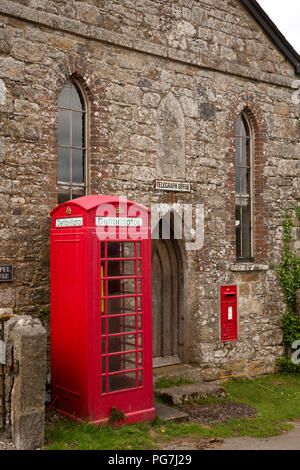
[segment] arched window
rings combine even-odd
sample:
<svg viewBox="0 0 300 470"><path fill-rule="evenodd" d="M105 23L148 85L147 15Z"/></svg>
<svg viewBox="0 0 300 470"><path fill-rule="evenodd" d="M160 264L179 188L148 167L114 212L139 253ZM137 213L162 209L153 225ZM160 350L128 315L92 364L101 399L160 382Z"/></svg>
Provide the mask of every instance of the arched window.
<svg viewBox="0 0 300 470"><path fill-rule="evenodd" d="M86 119L87 113L85 101L77 83L72 80L68 80L64 85L58 97L58 203L86 195Z"/></svg>
<svg viewBox="0 0 300 470"><path fill-rule="evenodd" d="M243 111L239 116L236 125L235 131L236 153L236 223L236 252L237 260L253 260L253 197L252 193L253 179L253 159L252 155L253 149L253 131L249 119Z"/></svg>

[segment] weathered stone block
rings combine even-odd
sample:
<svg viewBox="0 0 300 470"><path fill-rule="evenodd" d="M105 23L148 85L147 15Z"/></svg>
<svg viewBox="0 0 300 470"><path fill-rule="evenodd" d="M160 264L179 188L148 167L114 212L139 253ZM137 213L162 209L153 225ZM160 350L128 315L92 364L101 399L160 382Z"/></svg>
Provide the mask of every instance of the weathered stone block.
<svg viewBox="0 0 300 470"><path fill-rule="evenodd" d="M200 117L205 120L210 121L214 119L215 117L215 105L211 103L206 102L202 102L201 104L200 102Z"/></svg>
<svg viewBox="0 0 300 470"><path fill-rule="evenodd" d="M14 345L14 359L19 362L19 371L15 378L11 401L12 415L12 434L13 440L18 450L36 449L43 445L44 435L45 400L46 386L46 361L47 339L46 331L38 319L34 319L28 316L15 317L8 322L9 341Z"/></svg>

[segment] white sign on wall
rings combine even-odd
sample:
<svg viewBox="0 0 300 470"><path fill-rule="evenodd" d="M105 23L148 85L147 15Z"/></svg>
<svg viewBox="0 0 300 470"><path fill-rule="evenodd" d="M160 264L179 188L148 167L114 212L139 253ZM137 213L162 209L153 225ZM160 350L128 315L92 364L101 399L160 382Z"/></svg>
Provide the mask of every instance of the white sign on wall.
<svg viewBox="0 0 300 470"><path fill-rule="evenodd" d="M0 340L0 364L5 364L5 342L2 340Z"/></svg>
<svg viewBox="0 0 300 470"><path fill-rule="evenodd" d="M130 217L132 218L126 217L101 217L97 216L96 219L96 225L99 226L122 226L133 227L142 226L142 218L136 218Z"/></svg>
<svg viewBox="0 0 300 470"><path fill-rule="evenodd" d="M66 227L82 226L83 224L83 217L74 217L72 218L66 218L56 219L56 226L57 228Z"/></svg>
<svg viewBox="0 0 300 470"><path fill-rule="evenodd" d="M158 190L172 191L185 192L190 192L191 190L190 183L186 182L170 181L158 181L157 179L155 187Z"/></svg>

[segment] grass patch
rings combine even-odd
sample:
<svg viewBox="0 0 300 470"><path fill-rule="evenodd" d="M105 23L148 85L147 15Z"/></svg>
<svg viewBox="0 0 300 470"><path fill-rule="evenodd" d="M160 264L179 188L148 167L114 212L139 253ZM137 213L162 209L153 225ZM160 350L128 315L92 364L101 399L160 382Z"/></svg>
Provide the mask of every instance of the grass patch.
<svg viewBox="0 0 300 470"><path fill-rule="evenodd" d="M196 383L191 379L190 379L182 377L162 377L155 383L154 387L155 389L168 388L175 386L179 386L187 384L191 384Z"/></svg>
<svg viewBox="0 0 300 470"><path fill-rule="evenodd" d="M45 448L49 450L130 450L157 449L157 444L155 432L150 433L152 426L147 423L117 427L111 426L97 426L86 423L78 423L71 420L63 420L46 428L45 437L46 444Z"/></svg>
<svg viewBox="0 0 300 470"><path fill-rule="evenodd" d="M224 438L236 436L248 436L264 438L281 434L283 431L291 429L290 421L300 416L299 402L300 398L300 375L276 374L250 380L232 380L223 384L229 396L224 401L234 401L247 404L256 408L257 414L252 418L233 419L224 423L216 423L208 426L204 426L192 421L184 423L165 423L158 417L151 423L139 423L135 425L117 427L113 426L95 426L64 419L46 424L46 441L45 448L51 450L119 450L164 449L164 441L169 441L177 437L188 437ZM204 404L222 403L221 399L208 399Z"/></svg>

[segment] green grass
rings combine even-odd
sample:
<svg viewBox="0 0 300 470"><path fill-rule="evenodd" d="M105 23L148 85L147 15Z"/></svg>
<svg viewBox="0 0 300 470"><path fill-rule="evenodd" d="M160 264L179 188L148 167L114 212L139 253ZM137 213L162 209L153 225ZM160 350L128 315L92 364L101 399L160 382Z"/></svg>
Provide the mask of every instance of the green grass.
<svg viewBox="0 0 300 470"><path fill-rule="evenodd" d="M232 380L224 385L228 393L228 400L235 401L253 406L257 410L257 414L252 418L235 419L222 423L217 423L210 426L202 426L194 422L180 423L163 423L159 417L152 423L141 423L134 425L117 427L113 426L93 426L85 423L81 424L65 419L46 425L46 441L45 448L51 450L102 450L155 449L164 448L163 441L169 441L177 437L194 437L198 436L211 438L218 437L248 436L257 437L268 437L277 435L293 427L289 423L294 419L300 416L300 376L279 374L266 376L252 380ZM215 400L207 400L212 404ZM219 403L223 401L215 401Z"/></svg>
<svg viewBox="0 0 300 470"><path fill-rule="evenodd" d="M95 426L84 423L77 423L70 420L64 420L58 422L55 426L51 426L46 429L46 444L45 448L49 450L112 450L133 449L137 450L150 449L154 449L156 442L155 437L150 434L151 425L147 423L141 423L134 425L117 427L113 426Z"/></svg>
<svg viewBox="0 0 300 470"><path fill-rule="evenodd" d="M180 386L186 384L191 384L195 383L192 379L188 379L183 377L161 377L155 384L154 388L156 389L173 387L174 386Z"/></svg>

